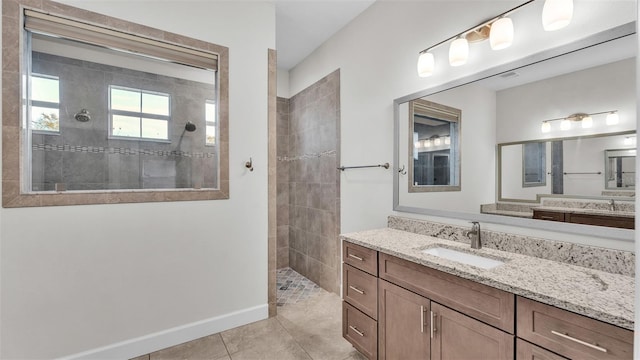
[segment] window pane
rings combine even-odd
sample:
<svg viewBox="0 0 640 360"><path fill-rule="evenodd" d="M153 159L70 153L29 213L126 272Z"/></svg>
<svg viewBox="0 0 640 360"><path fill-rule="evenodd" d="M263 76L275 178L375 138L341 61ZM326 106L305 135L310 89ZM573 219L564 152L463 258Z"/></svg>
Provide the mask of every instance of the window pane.
<svg viewBox="0 0 640 360"><path fill-rule="evenodd" d="M207 125L206 128L206 144L209 145L214 145L215 143L216 131L216 127Z"/></svg>
<svg viewBox="0 0 640 360"><path fill-rule="evenodd" d="M216 120L216 112L215 103L213 102L207 101L205 107L205 117L206 121L210 121L215 122Z"/></svg>
<svg viewBox="0 0 640 360"><path fill-rule="evenodd" d="M44 101L48 102L59 103L59 81L56 79L47 78L36 76L32 76L32 96L31 100L40 101Z"/></svg>
<svg viewBox="0 0 640 360"><path fill-rule="evenodd" d="M111 108L116 110L120 110L136 112L140 112L141 96L140 92L138 92L120 89L115 88L111 88Z"/></svg>
<svg viewBox="0 0 640 360"><path fill-rule="evenodd" d="M40 107L32 106L31 109L31 118L32 116L31 125L33 130L51 131L58 132L59 130L59 110L55 108Z"/></svg>
<svg viewBox="0 0 640 360"><path fill-rule="evenodd" d="M169 105L169 96L153 94L143 93L142 96L142 113L170 116Z"/></svg>
<svg viewBox="0 0 640 360"><path fill-rule="evenodd" d="M150 119L142 118L142 138L164 139L168 139L168 122L164 120Z"/></svg>
<svg viewBox="0 0 640 360"><path fill-rule="evenodd" d="M112 134L115 136L140 137L140 118L136 117L123 116L119 115L113 115L112 122Z"/></svg>

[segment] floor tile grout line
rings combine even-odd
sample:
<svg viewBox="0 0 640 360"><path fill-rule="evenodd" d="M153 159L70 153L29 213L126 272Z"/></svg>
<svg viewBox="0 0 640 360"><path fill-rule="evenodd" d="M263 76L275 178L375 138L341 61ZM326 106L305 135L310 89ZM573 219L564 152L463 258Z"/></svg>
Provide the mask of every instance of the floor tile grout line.
<svg viewBox="0 0 640 360"><path fill-rule="evenodd" d="M231 360L232 358L231 354L224 339L222 335L222 332L220 332L218 333L225 348L226 353L227 351L227 355Z"/></svg>
<svg viewBox="0 0 640 360"><path fill-rule="evenodd" d="M289 331L280 320L276 315L276 319L280 325L285 331L293 340L304 352L308 357L311 360L315 360L307 350Z"/></svg>

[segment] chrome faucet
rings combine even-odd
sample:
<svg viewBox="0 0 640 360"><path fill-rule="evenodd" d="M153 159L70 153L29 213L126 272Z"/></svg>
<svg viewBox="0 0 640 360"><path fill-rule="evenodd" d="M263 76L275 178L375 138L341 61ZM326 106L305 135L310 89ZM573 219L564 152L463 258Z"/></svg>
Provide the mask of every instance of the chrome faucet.
<svg viewBox="0 0 640 360"><path fill-rule="evenodd" d="M611 211L615 211L615 203L614 199L611 199L609 202L609 210Z"/></svg>
<svg viewBox="0 0 640 360"><path fill-rule="evenodd" d="M481 240L481 236L480 223L476 221L472 221L474 222L470 222L473 224L471 230L466 232L465 234L470 240L471 238L471 248L476 249L481 249L482 245Z"/></svg>

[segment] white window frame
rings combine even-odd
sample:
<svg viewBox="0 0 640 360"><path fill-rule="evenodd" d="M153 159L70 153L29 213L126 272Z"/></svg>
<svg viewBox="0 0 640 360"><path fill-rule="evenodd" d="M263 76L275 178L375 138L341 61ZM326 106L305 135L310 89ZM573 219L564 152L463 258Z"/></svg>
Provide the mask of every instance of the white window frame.
<svg viewBox="0 0 640 360"><path fill-rule="evenodd" d="M218 142L218 130L217 126L218 110L218 105L216 101L214 100L207 99L205 102L205 146L212 147L216 147ZM211 121L207 120L206 115L206 105L208 104L213 104L215 107L214 121ZM207 137L207 130L206 132L208 126L212 126L216 129L215 132L215 140L213 144L209 143L208 144Z"/></svg>
<svg viewBox="0 0 640 360"><path fill-rule="evenodd" d="M60 135L60 121L61 123L60 114L60 80L58 76L36 73L31 73L30 79L35 77L40 78L55 80L58 82L58 101L57 103L32 99L32 93L33 87L31 79L30 81L29 104L29 108L28 125L32 132L37 134ZM36 129L32 127L33 116L32 110L33 106L45 108L54 109L58 110L58 130Z"/></svg>
<svg viewBox="0 0 640 360"><path fill-rule="evenodd" d="M109 85L108 94L108 114L109 118L108 125L108 138L110 139L159 142L170 143L171 141L171 116L172 112L171 103L171 94L160 92L126 87L117 85ZM140 93L141 102L140 107L141 111L139 112L112 109L112 98L111 100L112 89L122 90ZM118 115L136 117L140 119L139 125L140 127L140 137L132 136L113 135L113 116ZM168 116L155 114L146 113L142 112L142 94L158 95L167 96L168 98ZM167 122L167 139L151 138L146 138L142 136L142 118L159 120L163 120Z"/></svg>

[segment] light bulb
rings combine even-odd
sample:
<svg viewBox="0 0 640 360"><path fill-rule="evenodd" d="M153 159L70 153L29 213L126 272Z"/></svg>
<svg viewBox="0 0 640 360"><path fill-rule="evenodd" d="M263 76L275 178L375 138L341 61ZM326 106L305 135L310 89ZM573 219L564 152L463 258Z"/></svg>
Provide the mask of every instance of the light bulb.
<svg viewBox="0 0 640 360"><path fill-rule="evenodd" d="M458 38L451 43L449 51L449 62L451 66L459 66L463 65L467 62L469 50L469 46L468 41L464 38Z"/></svg>
<svg viewBox="0 0 640 360"><path fill-rule="evenodd" d="M427 77L432 75L434 71L435 65L435 61L433 53L425 52L427 53L422 53L419 57L417 67L419 77Z"/></svg>
<svg viewBox="0 0 640 360"><path fill-rule="evenodd" d="M499 19L492 23L490 33L490 45L493 50L499 50L507 48L512 44L514 36L514 31L512 19L505 17Z"/></svg>
<svg viewBox="0 0 640 360"><path fill-rule="evenodd" d="M434 146L439 146L441 144L441 140L440 138L436 138L433 140Z"/></svg>
<svg viewBox="0 0 640 360"><path fill-rule="evenodd" d="M546 121L545 121L542 123L541 130L543 133L547 133L551 131L551 126L550 122Z"/></svg>
<svg viewBox="0 0 640 360"><path fill-rule="evenodd" d="M624 145L633 145L634 139L635 138L630 137L626 137L624 140Z"/></svg>
<svg viewBox="0 0 640 360"><path fill-rule="evenodd" d="M445 137L444 140L444 144L446 145L450 145L451 141L450 137Z"/></svg>
<svg viewBox="0 0 640 360"><path fill-rule="evenodd" d="M424 140L423 145L423 147L431 147L431 142L428 140Z"/></svg>
<svg viewBox="0 0 640 360"><path fill-rule="evenodd" d="M543 9L542 18L543 26L545 31L554 31L566 27L571 22L573 14L573 0L546 0Z"/></svg>
<svg viewBox="0 0 640 360"><path fill-rule="evenodd" d="M562 119L560 125L560 129L564 131L569 130L571 127L571 121L567 119Z"/></svg>
<svg viewBox="0 0 640 360"><path fill-rule="evenodd" d="M581 121L581 124L582 128L591 128L593 124L593 120L590 116L586 116L588 117L584 117Z"/></svg>
<svg viewBox="0 0 640 360"><path fill-rule="evenodd" d="M416 141L414 144L414 148L419 148L421 147L421 143L420 141Z"/></svg>
<svg viewBox="0 0 640 360"><path fill-rule="evenodd" d="M606 118L606 125L614 125L618 124L619 120L619 116L618 116L617 112L612 112L608 114Z"/></svg>

